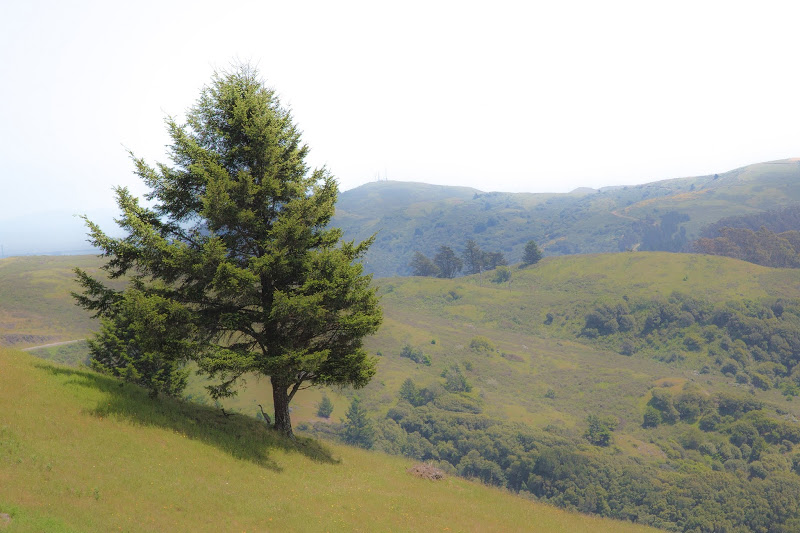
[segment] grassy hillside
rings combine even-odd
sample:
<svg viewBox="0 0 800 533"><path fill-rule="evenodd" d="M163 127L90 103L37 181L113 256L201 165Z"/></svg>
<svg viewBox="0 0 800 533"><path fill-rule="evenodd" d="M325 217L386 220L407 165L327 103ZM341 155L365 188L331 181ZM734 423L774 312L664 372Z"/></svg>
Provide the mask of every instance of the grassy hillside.
<svg viewBox="0 0 800 533"><path fill-rule="evenodd" d="M647 531L642 527L569 513L453 477L435 483L408 475L409 461L377 453L301 439L296 443L283 441L254 419L238 416L224 418L218 410L179 402L154 403L143 391L91 372L50 365L20 352L0 349L0 411L0 512L11 516L0 523L4 531L367 531L515 531L535 529L541 531Z"/></svg>
<svg viewBox="0 0 800 533"><path fill-rule="evenodd" d="M414 183L386 182L371 183L341 194L334 223L344 229L346 238L362 240L377 232L376 242L366 256L367 267L379 276L408 275L408 264L417 249L431 258L441 244L460 250L467 239L474 239L485 251L502 251L510 262L520 261L525 243L533 238L550 255L615 252L633 248L674 251L698 236L703 227L724 217L758 212L800 202L800 160L784 160L752 165L721 174L661 181L637 186L609 187L598 190L580 189L568 194L542 194L482 192L464 188L433 186Z"/></svg>
<svg viewBox="0 0 800 533"><path fill-rule="evenodd" d="M87 314L76 307L69 293L79 288L74 282L73 267L79 267L96 274L102 262L95 256L29 256L0 259L0 328L0 346L26 347L82 338L94 327L94 323Z"/></svg>
<svg viewBox="0 0 800 533"><path fill-rule="evenodd" d="M449 280L430 278L395 278L378 280L386 321L378 334L368 339L367 348L379 356L378 375L359 394L376 428L375 449L435 463L450 473L472 477L571 509L620 517L679 531L748 528L757 531L781 523L788 532L800 524L800 423L800 387L793 389L800 324L800 289L796 270L772 269L722 257L663 253L630 253L550 257L526 269L512 268L510 281L494 284L492 273ZM291 416L300 433L339 438L342 420L355 391L347 389L326 391L336 407L330 420L316 417L316 405L324 391L312 389L297 394ZM269 383L251 379L238 396L221 404L228 410L255 417L259 403L271 411ZM589 333L591 316L614 312L615 330ZM194 379L186 393L197 402L210 404L201 381ZM80 356L79 345L74 353L62 352L61 361ZM652 327L648 325L657 310L662 322ZM422 353L420 364L403 355ZM57 327L63 317L54 313L51 322ZM208 416L221 417L220 411L211 409Z"/></svg>

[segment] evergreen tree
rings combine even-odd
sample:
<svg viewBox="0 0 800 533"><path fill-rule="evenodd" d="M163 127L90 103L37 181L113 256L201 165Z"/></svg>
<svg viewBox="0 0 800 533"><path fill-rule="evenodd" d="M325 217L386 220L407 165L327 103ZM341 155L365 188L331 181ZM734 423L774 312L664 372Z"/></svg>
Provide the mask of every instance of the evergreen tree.
<svg viewBox="0 0 800 533"><path fill-rule="evenodd" d="M453 251L449 246L440 246L439 250L434 259L434 263L439 269L438 277L443 278L452 278L463 268L463 262Z"/></svg>
<svg viewBox="0 0 800 533"><path fill-rule="evenodd" d="M89 339L90 363L95 370L113 375L149 389L153 398L160 392L170 396L179 396L187 385L188 371L184 364L194 348L193 343L188 340L194 326L186 322L183 308L157 295L148 295L133 287L121 295L111 295L114 301L101 318L101 328L93 339Z"/></svg>
<svg viewBox="0 0 800 533"><path fill-rule="evenodd" d="M130 320L141 334L135 340L145 354L151 348L180 362L193 359L200 370L218 381L208 388L215 399L235 394L235 385L244 374L255 373L271 377L276 429L291 437L289 404L300 387L321 384L364 386L375 373L375 360L362 349L363 337L376 331L383 317L370 277L363 275L360 260L373 239L358 244L341 241L342 230L328 227L337 197L337 183L324 168L310 171L305 162L307 150L288 110L282 107L273 90L266 88L254 69L244 65L229 73L216 74L187 115L185 126L168 119L172 166L161 164L154 168L134 157L136 173L151 190L145 196L152 207L143 207L124 187L115 190L122 215L118 222L128 235L112 239L87 219L91 241L109 259L104 268L113 279L127 276L135 281L127 290L115 291L80 271L76 271L84 292L76 296L80 305L111 321L112 329L130 328ZM191 347L172 353L173 346L157 344L158 332L146 326L164 319L171 337ZM139 314L119 313L117 302L132 298L133 289L155 305L138 307ZM126 357L137 359L137 352L128 350Z"/></svg>
<svg viewBox="0 0 800 533"><path fill-rule="evenodd" d="M429 258L418 251L415 251L414 256L409 265L412 270L412 275L417 276L435 276L439 274L439 269Z"/></svg>
<svg viewBox="0 0 800 533"><path fill-rule="evenodd" d="M523 255L522 264L526 266L537 263L542 257L542 254L535 242L531 240L526 243Z"/></svg>
<svg viewBox="0 0 800 533"><path fill-rule="evenodd" d="M484 268L485 253L480 249L475 241L469 238L466 242L465 249L463 255L467 274L478 274L482 272Z"/></svg>
<svg viewBox="0 0 800 533"><path fill-rule="evenodd" d="M373 446L375 435L375 431L370 421L367 416L367 412L357 395L353 400L349 409L346 415L346 420L344 423L344 429L343 438L346 443L368 449Z"/></svg>
<svg viewBox="0 0 800 533"><path fill-rule="evenodd" d="M323 418L329 418L333 411L334 407L332 402L327 395L323 395L321 400L317 406L317 416Z"/></svg>

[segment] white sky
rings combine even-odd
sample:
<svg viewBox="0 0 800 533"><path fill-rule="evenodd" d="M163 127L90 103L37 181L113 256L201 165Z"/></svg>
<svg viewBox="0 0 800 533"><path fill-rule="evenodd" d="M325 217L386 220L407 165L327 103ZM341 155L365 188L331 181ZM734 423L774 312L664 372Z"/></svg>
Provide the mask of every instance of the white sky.
<svg viewBox="0 0 800 533"><path fill-rule="evenodd" d="M800 2L607 1L485 2L300 2L290 1L92 2L0 1L0 220L41 211L89 212L113 205L112 186L124 184L141 193L124 146L153 162L166 161L164 115L182 116L216 68L226 68L235 59L250 60L290 107L311 148L311 165L326 164L345 190L379 178L468 186L483 190L565 192L575 188L642 183L659 179L722 172L751 163L800 156Z"/></svg>

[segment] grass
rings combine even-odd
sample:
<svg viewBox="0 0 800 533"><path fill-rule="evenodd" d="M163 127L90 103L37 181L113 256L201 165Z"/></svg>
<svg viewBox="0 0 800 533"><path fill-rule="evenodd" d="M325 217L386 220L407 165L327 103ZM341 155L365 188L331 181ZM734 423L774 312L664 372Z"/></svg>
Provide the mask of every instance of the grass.
<svg viewBox="0 0 800 533"><path fill-rule="evenodd" d="M92 273L98 273L101 260L94 256L31 256L0 259L0 345L9 345L20 348L82 338L96 326L88 314L78 309L69 292L80 289L74 281L73 267L80 267Z"/></svg>
<svg viewBox="0 0 800 533"><path fill-rule="evenodd" d="M0 413L0 512L12 515L7 531L468 531L648 531L640 526L565 512L452 476L436 483L407 475L411 463L400 458L301 438L294 442L280 438L255 419L236 415L226 419L216 409L177 401L154 402L140 389L88 371L52 365L20 352L0 348L0 404L7 406Z"/></svg>

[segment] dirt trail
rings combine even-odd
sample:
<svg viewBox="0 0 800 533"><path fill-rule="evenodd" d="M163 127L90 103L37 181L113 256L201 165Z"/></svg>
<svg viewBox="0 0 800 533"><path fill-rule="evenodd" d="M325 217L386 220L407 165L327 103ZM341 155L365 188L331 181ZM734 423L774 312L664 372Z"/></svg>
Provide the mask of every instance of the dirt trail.
<svg viewBox="0 0 800 533"><path fill-rule="evenodd" d="M24 348L23 347L22 351L30 351L38 349L58 346L71 344L79 342L86 340L84 337L80 339L72 340L53 343L36 346Z"/></svg>

